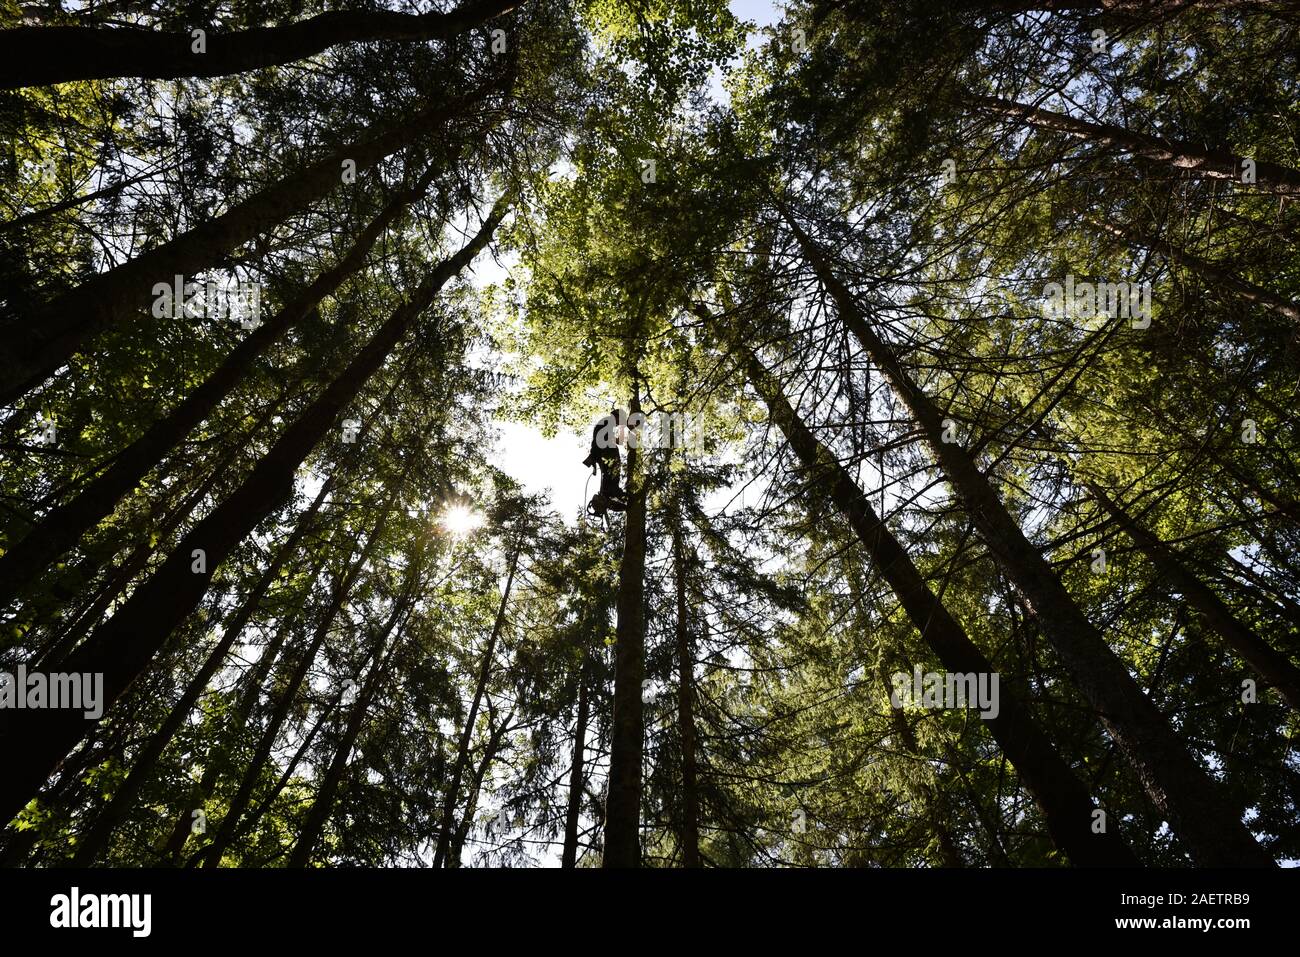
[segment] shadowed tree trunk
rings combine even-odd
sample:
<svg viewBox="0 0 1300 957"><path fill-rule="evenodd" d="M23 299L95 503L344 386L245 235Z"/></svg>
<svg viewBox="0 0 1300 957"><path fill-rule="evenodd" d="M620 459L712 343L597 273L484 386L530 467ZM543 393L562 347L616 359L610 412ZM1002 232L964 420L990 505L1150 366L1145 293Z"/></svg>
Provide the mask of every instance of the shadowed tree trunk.
<svg viewBox="0 0 1300 957"><path fill-rule="evenodd" d="M624 547L620 568L616 628L614 693L610 757L605 812L603 868L640 867L639 821L642 784L644 644L645 640L644 589L646 534L646 489L639 473L639 453L629 439L627 459L627 502ZM629 409L629 422L641 412L638 393L634 390Z"/></svg>
<svg viewBox="0 0 1300 957"><path fill-rule="evenodd" d="M343 259L320 275L302 294L238 344L213 373L167 414L111 460L106 469L81 489L74 498L52 510L0 558L0 605L4 604L44 573L44 569L115 508L118 502L219 405L245 377L255 361L362 266L378 238L409 204L423 196L437 171L433 163L410 190L402 190L362 232Z"/></svg>
<svg viewBox="0 0 1300 957"><path fill-rule="evenodd" d="M1273 685L1291 708L1300 709L1300 669L1241 622L1211 588L1199 580L1186 566L1172 549L1145 528L1103 490L1092 482L1085 484L1105 510L1146 556L1159 573L1177 589L1233 651L1245 661L1267 684Z"/></svg>
<svg viewBox="0 0 1300 957"><path fill-rule="evenodd" d="M867 552L878 574L888 583L921 636L951 673L991 674L996 670L932 591L897 539L889 532L849 473L814 436L786 399L778 381L745 344L732 337L731 348L740 357L749 380L810 475L809 487L825 493L843 514ZM1053 841L1077 866L1134 866L1138 863L1121 837L1112 828L1100 834L1093 831L1095 805L1087 789L1061 757L1028 708L1005 687L1000 687L998 715L984 720L992 736L1016 768L1039 807ZM710 326L719 327L721 320L710 320Z"/></svg>
<svg viewBox="0 0 1300 957"><path fill-rule="evenodd" d="M588 673L588 652L584 652L582 662L579 670L577 710L573 739L573 751L569 777L565 832L561 863L562 868L568 869L576 867L578 848L578 834L583 794L585 787L585 759L587 726L589 718Z"/></svg>
<svg viewBox="0 0 1300 957"><path fill-rule="evenodd" d="M679 508L673 530L673 555L676 595L675 639L678 679L678 720L682 758L682 818L679 835L683 867L692 868L700 867L699 840L699 800L696 759L696 733L694 715L694 649L690 637L688 611L688 582L687 565L682 538L683 517Z"/></svg>
<svg viewBox="0 0 1300 957"><path fill-rule="evenodd" d="M457 756L444 801L438 840L435 852L433 866L437 868L445 866L452 837L455 807L458 800L461 781L469 758L469 751L474 729L490 675L497 643L501 635L522 545L516 544L509 561L507 575L498 609L478 672L475 689L464 727L459 740Z"/></svg>
<svg viewBox="0 0 1300 957"><path fill-rule="evenodd" d="M119 77L170 79L185 77L215 77L295 62L312 56L338 44L378 40L428 41L448 38L471 29L522 4L525 0L468 0L446 13L405 14L386 10L334 10L287 25L225 32L206 29L203 52L196 52L197 39L192 32L163 31L136 27L24 26L0 31L0 89Z"/></svg>
<svg viewBox="0 0 1300 957"><path fill-rule="evenodd" d="M1145 789L1199 866L1275 866L1214 782L1065 589L1048 562L1017 525L970 454L958 442L944 441L945 425L942 413L912 380L888 346L873 332L850 291L834 274L821 251L785 209L783 215L822 284L830 291L840 319L858 340L917 422L937 461L994 558L1023 595L1066 668L1138 774Z"/></svg>
<svg viewBox="0 0 1300 957"><path fill-rule="evenodd" d="M103 674L105 704L115 703L150 663L171 632L201 600L212 575L237 544L290 495L298 468L436 297L438 291L486 245L508 208L503 198L472 240L463 249L433 269L410 299L392 314L333 382L304 411L260 461L239 488L193 528L149 580L136 589L120 610L67 659L66 671ZM0 712L0 748L9 758L8 772L0 781L0 820L8 820L26 804L63 758L89 730L81 713L64 709L25 709ZM194 571L195 553L207 555L202 571Z"/></svg>

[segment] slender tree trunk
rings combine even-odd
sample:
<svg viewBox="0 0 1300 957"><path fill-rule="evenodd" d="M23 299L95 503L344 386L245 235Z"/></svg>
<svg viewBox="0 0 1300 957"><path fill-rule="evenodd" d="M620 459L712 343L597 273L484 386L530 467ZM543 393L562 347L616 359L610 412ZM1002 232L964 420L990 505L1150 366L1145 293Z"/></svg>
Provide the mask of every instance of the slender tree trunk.
<svg viewBox="0 0 1300 957"><path fill-rule="evenodd" d="M627 502L624 549L621 563L617 608L614 693L610 757L605 814L603 868L631 868L640 866L639 822L642 785L644 644L645 640L644 601L644 582L646 535L646 491L638 470L639 453L630 439L627 460ZM639 395L634 390L629 409L629 420L640 413Z"/></svg>
<svg viewBox="0 0 1300 957"><path fill-rule="evenodd" d="M1241 622L1213 590L1198 579L1184 564L1174 550L1146 529L1100 487L1092 483L1085 483L1096 499L1153 564L1156 570L1177 589L1233 651L1240 657L1268 684L1274 686L1291 708L1300 709L1300 669Z"/></svg>
<svg viewBox="0 0 1300 957"><path fill-rule="evenodd" d="M199 852L205 868L219 867L222 856L237 836L242 818L251 800L263 767L269 759L280 732L316 658L324 644L337 617L383 535L395 507L397 491L394 487L388 491L388 500L371 530L364 547L351 558L332 590L328 607L324 610L311 639L298 657L263 731L234 796L230 800L218 831L210 845Z"/></svg>
<svg viewBox="0 0 1300 957"><path fill-rule="evenodd" d="M699 800L696 759L696 731L693 707L694 691L694 650L689 631L687 563L682 540L683 517L679 509L673 532L673 552L676 592L676 617L675 630L678 683L678 720L682 758L682 818L679 836L683 867L696 868L701 866L699 850Z"/></svg>
<svg viewBox="0 0 1300 957"><path fill-rule="evenodd" d="M225 625L222 638L187 687L160 727L152 736L136 758L132 769L95 822L78 844L72 866L85 867L92 865L106 846L113 831L130 812L143 786L155 775L157 762L176 733L185 722L255 612L284 565L297 550L299 544L312 524L330 490L328 481L322 487L313 503L300 517L293 532L279 549L237 610Z"/></svg>
<svg viewBox="0 0 1300 957"><path fill-rule="evenodd" d="M323 778L299 836L288 857L287 867L305 867L310 861L312 852L331 813L350 757L382 680L388 674L388 667L402 640L400 628L387 652L384 648L399 622L410 609L419 576L412 558L412 565L408 570L408 580L401 596L394 599L394 607L377 640L372 658L373 662L348 721L343 737Z"/></svg>
<svg viewBox="0 0 1300 957"><path fill-rule="evenodd" d="M4 604L44 573L44 569L114 509L117 503L225 399L244 378L255 361L362 266L378 238L408 205L424 194L437 170L433 163L412 189L401 191L361 233L345 257L323 273L295 300L239 343L212 374L173 409L113 458L106 469L80 490L74 498L52 510L0 558L0 605Z"/></svg>
<svg viewBox="0 0 1300 957"><path fill-rule="evenodd" d="M501 743L515 715L512 710L501 723L493 726L491 710L489 712L489 725L492 729L482 755L471 776L467 790L466 808L456 829L447 857L446 868L457 868L462 866L463 849L473 823L479 797L486 775L500 748Z"/></svg>
<svg viewBox="0 0 1300 957"><path fill-rule="evenodd" d="M289 636L290 628L282 623L256 662L242 678L242 687L229 720L223 727L221 738L228 741L238 737L243 731L261 695L261 691ZM199 762L205 769L195 793L183 807L169 838L160 851L161 858L173 867L182 863L184 847L191 833L191 818L193 811L203 806L215 791L222 778L223 761L214 759L220 750L214 745ZM315 581L325 565L325 549L316 549L314 559L306 574L306 581ZM343 473L343 465L339 465L324 481L320 494L321 500L333 491ZM349 462L357 456L372 428L371 423L366 423L348 460ZM388 399L392 398L395 388L389 392ZM376 525L375 533L384 526ZM298 607L300 612L306 597ZM356 562L351 567L360 567Z"/></svg>
<svg viewBox="0 0 1300 957"><path fill-rule="evenodd" d="M1134 231L1112 224L1086 220L1086 224L1095 231L1102 232L1118 238L1129 244L1139 246L1156 252L1168 259L1187 268L1212 286L1227 289L1242 300L1269 310L1289 321L1300 323L1300 307L1284 298L1241 278L1227 269L1217 266L1166 241L1153 237L1137 235Z"/></svg>
<svg viewBox="0 0 1300 957"><path fill-rule="evenodd" d="M944 441L945 426L942 414L916 384L864 318L851 293L834 275L820 250L786 210L785 217L816 274L831 293L840 318L865 349L919 425L929 446L992 554L1027 601L1066 668L1138 774L1147 792L1199 866L1276 866L1255 840L1227 799L1093 625L1075 603L1039 550L1028 541L968 452L957 442Z"/></svg>
<svg viewBox="0 0 1300 957"><path fill-rule="evenodd" d="M375 40L426 41L451 38L519 6L525 0L468 0L447 13L406 14L384 10L335 10L282 26L222 32L212 29L205 31L203 52L196 52L197 38L190 32L163 31L137 27L23 26L0 31L0 90L73 81L125 77L160 79L224 76L303 60L336 45Z"/></svg>
<svg viewBox="0 0 1300 957"><path fill-rule="evenodd" d="M889 532L849 473L813 435L784 396L779 383L742 341L732 338L732 348L742 359L750 382L809 474L809 487L824 491L842 512L869 555L878 574L891 586L905 612L945 667L952 673L992 674L996 670L935 595L896 538ZM1016 769L1038 805L1053 841L1076 866L1133 866L1138 863L1113 826L1101 834L1093 832L1095 806L1086 787L1063 760L1026 705L1004 685L999 688L999 713L985 720L991 734Z"/></svg>
<svg viewBox="0 0 1300 957"><path fill-rule="evenodd" d="M582 663L579 669L577 711L573 739L573 751L569 777L565 832L561 863L562 869L576 868L578 848L578 835L582 802L585 785L585 760L587 725L589 720L588 669L588 652L584 651Z"/></svg>
<svg viewBox="0 0 1300 957"><path fill-rule="evenodd" d="M137 543L119 568L109 572L106 583L92 603L72 620L59 636L40 650L36 662L37 669L62 670L57 666L78 644L142 569L156 550L146 539ZM223 459L205 480L168 515L156 530L158 541L166 540L186 519L190 518L215 485L232 456Z"/></svg>
<svg viewBox="0 0 1300 957"><path fill-rule="evenodd" d="M522 547L521 543L516 545L510 557L505 584L488 642L478 672L475 689L465 724L458 745L458 751L451 779L445 796L437 846L435 852L433 866L437 868L445 866L452 837L455 806L458 800L461 781L469 758L469 752L474 728L490 676L496 646L502 632L510 595Z"/></svg>
<svg viewBox="0 0 1300 957"><path fill-rule="evenodd" d="M1192 171L1208 178L1241 181L1244 157L1221 149L1209 149L1188 143L1174 142L1155 136L1139 133L1117 125L1084 121L1068 115L997 97L968 93L962 99L969 105L990 114L1010 118L1040 129L1063 133L1109 148L1132 154L1154 163ZM1283 195L1300 195L1300 170L1261 160L1255 160L1256 181L1259 186Z"/></svg>
<svg viewBox="0 0 1300 957"><path fill-rule="evenodd" d="M360 140L327 153L321 160L250 196L226 212L121 265L94 276L42 306L34 314L0 327L0 403L10 402L39 385L82 348L93 335L151 303L155 283L172 283L176 274L187 279L218 262L223 255L277 225L342 184L343 161L351 160L359 174L465 111L491 91L491 84L483 89L443 101L402 122L373 127Z"/></svg>
<svg viewBox="0 0 1300 957"><path fill-rule="evenodd" d="M291 494L296 470L373 375L448 280L468 264L487 243L508 208L503 199L467 246L432 270L409 301L396 310L342 372L300 415L232 495L195 526L155 574L137 589L118 612L68 658L67 671L103 673L105 702L114 703L147 667L173 629L189 614L202 598L212 574L234 547ZM8 820L22 808L90 727L80 713L66 709L25 709L0 712L0 751L9 756L8 773L0 779L0 820ZM194 552L206 553L206 571L193 571Z"/></svg>

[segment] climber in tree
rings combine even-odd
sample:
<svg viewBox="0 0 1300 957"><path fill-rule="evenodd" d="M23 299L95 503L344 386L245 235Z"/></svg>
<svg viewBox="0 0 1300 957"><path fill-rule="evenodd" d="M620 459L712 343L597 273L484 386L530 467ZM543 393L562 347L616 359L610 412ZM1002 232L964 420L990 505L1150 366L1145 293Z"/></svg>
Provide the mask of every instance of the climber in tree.
<svg viewBox="0 0 1300 957"><path fill-rule="evenodd" d="M626 417L622 411L616 407L596 422L593 428L592 440L588 456L583 462L584 466L600 471L601 478L599 490L588 505L588 510L598 517L603 517L607 510L622 511L626 510L626 496L620 485L621 464L619 451Z"/></svg>

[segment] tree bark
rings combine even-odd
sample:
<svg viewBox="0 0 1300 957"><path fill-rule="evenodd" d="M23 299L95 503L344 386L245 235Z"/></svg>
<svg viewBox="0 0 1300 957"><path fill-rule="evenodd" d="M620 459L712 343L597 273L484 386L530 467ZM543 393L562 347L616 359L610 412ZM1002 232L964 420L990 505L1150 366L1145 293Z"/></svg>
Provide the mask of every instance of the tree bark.
<svg viewBox="0 0 1300 957"><path fill-rule="evenodd" d="M459 796L460 785L469 756L470 745L478 715L490 676L496 646L502 632L510 595L522 547L521 543L516 545L510 557L505 584L488 642L479 667L475 689L467 717L458 744L458 751L451 778L444 800L438 840L435 852L433 866L437 868L445 866L452 837L455 807Z"/></svg>
<svg viewBox="0 0 1300 957"><path fill-rule="evenodd" d="M137 589L117 613L68 658L66 671L104 673L104 696L108 705L120 698L154 658L169 634L200 602L213 572L245 536L291 495L297 469L437 295L442 286L472 260L487 243L508 208L503 197L471 242L431 271L411 298L391 315L343 371L300 415L233 494L194 527L154 575ZM0 714L0 751L10 756L7 772L0 780L0 820L8 820L21 809L89 728L81 713L65 709L6 710ZM206 572L192 571L192 553L200 548L207 553Z"/></svg>
<svg viewBox="0 0 1300 957"><path fill-rule="evenodd" d="M616 627L614 695L602 866L608 868L640 867L639 819L642 787L644 638L644 580L646 537L646 490L638 472L639 453L630 440L627 458L627 502L624 549L620 569ZM640 413L639 395L634 390L629 409L629 418Z"/></svg>
<svg viewBox="0 0 1300 957"><path fill-rule="evenodd" d="M39 579L47 567L115 508L117 503L225 399L245 377L255 361L362 266L378 238L407 206L424 195L437 170L433 163L412 189L401 191L361 233L345 257L313 281L302 294L239 343L207 379L127 447L113 457L107 468L82 488L74 498L52 510L0 558L0 605L6 604L32 582Z"/></svg>
<svg viewBox="0 0 1300 957"><path fill-rule="evenodd" d="M899 542L877 516L853 478L800 419L773 376L746 345L733 337L730 346L741 358L750 382L809 473L809 487L824 492L844 515L883 579L887 582L926 643L950 672L965 674L993 674L994 667L938 599ZM1086 786L1073 773L1027 707L1007 687L999 687L999 714L985 720L993 737L1015 767L1039 807L1052 840L1076 866L1135 866L1139 863L1113 826L1102 833L1092 833L1094 804Z"/></svg>
<svg viewBox="0 0 1300 957"><path fill-rule="evenodd" d="M1086 486L1102 506L1146 556L1158 572L1176 588L1232 650L1248 664L1266 683L1276 688L1290 707L1300 710L1300 669L1241 622L1211 588L1199 580L1186 566L1172 548L1157 538L1096 484L1088 482Z"/></svg>
<svg viewBox="0 0 1300 957"><path fill-rule="evenodd" d="M697 868L701 866L699 848L699 800L696 759L696 732L694 716L694 650L689 633L687 564L682 539L683 517L679 509L673 532L673 553L676 593L676 612L675 635L678 678L678 720L682 761L682 818L679 835L683 868Z"/></svg>
<svg viewBox="0 0 1300 957"><path fill-rule="evenodd" d="M426 41L450 38L516 8L525 0L468 0L447 13L408 14L382 10L331 11L284 26L255 28L224 33L208 29L203 53L194 52L195 37L189 32L163 31L135 27L111 28L80 26L23 26L0 31L0 90L74 81L123 77L158 79L224 76L303 60L338 44L378 40Z"/></svg>
<svg viewBox="0 0 1300 957"><path fill-rule="evenodd" d="M988 113L1017 120L1039 129L1063 133L1109 148L1132 154L1154 163L1192 171L1209 178L1241 182L1243 160L1247 158L1222 149L1210 149L1136 132L1115 124L1093 123L1064 114L998 97L969 93L962 98L967 104ZM1255 160L1256 184L1283 195L1300 195L1300 170L1261 160Z"/></svg>
<svg viewBox="0 0 1300 957"><path fill-rule="evenodd" d="M224 213L116 267L96 275L49 301L30 315L0 327L0 403L8 403L30 392L84 347L92 336L149 304L155 283L171 283L176 274L187 279L218 262L225 254L280 223L340 185L343 160L355 161L357 173L367 170L434 127L460 114L490 91L493 80L485 88L462 97L451 98L398 123L372 126L360 140L327 153L322 160L241 201Z"/></svg>
<svg viewBox="0 0 1300 957"><path fill-rule="evenodd" d="M565 833L561 863L562 869L571 869L576 867L578 848L578 835L583 794L585 787L585 759L587 724L589 719L588 672L588 652L584 651L582 662L579 670L577 710L573 740L573 751L568 786Z"/></svg>
<svg viewBox="0 0 1300 957"><path fill-rule="evenodd" d="M991 553L1026 600L1069 673L1138 774L1147 792L1199 866L1276 866L1213 781L1066 590L1038 549L1026 538L968 452L959 443L944 441L943 414L912 380L888 346L875 333L859 309L852 293L833 273L819 248L785 209L784 216L820 281L831 293L840 318L870 356L910 412Z"/></svg>

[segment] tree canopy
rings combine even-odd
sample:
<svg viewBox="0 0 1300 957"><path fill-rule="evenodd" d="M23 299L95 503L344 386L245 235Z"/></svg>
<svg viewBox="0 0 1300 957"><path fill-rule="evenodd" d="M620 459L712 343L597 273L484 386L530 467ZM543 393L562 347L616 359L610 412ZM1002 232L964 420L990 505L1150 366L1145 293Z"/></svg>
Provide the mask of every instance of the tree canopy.
<svg viewBox="0 0 1300 957"><path fill-rule="evenodd" d="M0 4L0 799L0 860L9 866L322 867L364 866L857 867L1275 866L1300 860L1300 472L1295 415L1300 362L1300 10L1264 0L791 1L760 25L720 0L406 0ZM610 407L624 410L593 507L567 515L545 491L547 475L571 476ZM518 463L503 454L503 430L578 437L570 463Z"/></svg>

